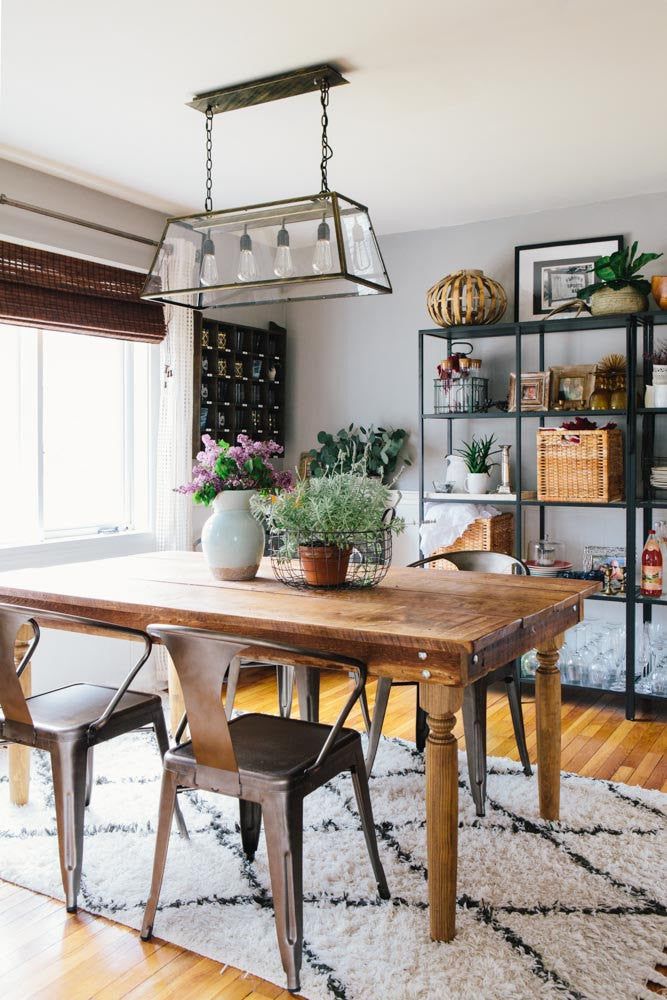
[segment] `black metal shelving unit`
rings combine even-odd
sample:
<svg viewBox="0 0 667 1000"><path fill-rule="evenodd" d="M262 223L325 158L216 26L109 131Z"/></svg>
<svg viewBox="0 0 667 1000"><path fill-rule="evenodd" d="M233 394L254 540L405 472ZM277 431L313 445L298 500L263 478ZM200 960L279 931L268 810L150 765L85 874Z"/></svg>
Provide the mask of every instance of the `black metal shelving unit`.
<svg viewBox="0 0 667 1000"><path fill-rule="evenodd" d="M522 527L522 508L538 507L540 537L544 537L547 508L552 507L610 508L625 510L626 556L629 577L634 585L637 559L636 533L638 512L642 513L643 537L647 535L653 521L653 510L667 509L667 499L656 499L650 485L650 459L653 455L656 418L667 413L667 409L649 409L637 405L637 360L639 351L643 358L653 350L654 326L667 324L667 312L615 316L504 323L487 326L465 326L419 330L419 522L423 523L425 502L471 502L465 499L436 499L425 497L424 440L426 422L445 421L445 454L451 454L453 446L453 425L456 420L493 419L505 420L514 424L515 498L505 498L501 495L491 494L493 504L512 507L515 515L515 554L521 558L523 548ZM520 392L517 392L517 409L513 412L495 410L447 413L433 413L424 409L424 349L427 338L435 338L446 343L446 354L450 354L454 342L503 337L514 339L516 386L521 385L523 343L524 337L538 337L538 371L545 371L545 349L548 336L556 332L586 333L625 329L627 377L627 406L625 410L525 411L520 410ZM522 421L536 421L541 428L548 417L569 417L580 416L598 418L606 416L625 420L624 451L625 473L625 500L611 503L544 502L536 499L522 499ZM657 599L643 597L636 592L634 599L596 595L593 599L620 603L626 607L626 672L625 705L627 719L635 719L637 704L635 685L635 633L637 609L641 608L642 622L651 621L653 605L667 605L667 595ZM644 385L650 379L649 362L644 361L642 375ZM643 699L666 701L659 696L641 693Z"/></svg>

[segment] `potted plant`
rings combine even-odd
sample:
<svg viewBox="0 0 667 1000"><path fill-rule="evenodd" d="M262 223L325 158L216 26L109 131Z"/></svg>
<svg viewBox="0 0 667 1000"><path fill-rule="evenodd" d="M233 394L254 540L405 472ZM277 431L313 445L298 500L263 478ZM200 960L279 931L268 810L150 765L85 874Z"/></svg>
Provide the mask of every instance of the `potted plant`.
<svg viewBox="0 0 667 1000"><path fill-rule="evenodd" d="M484 494L488 492L490 477L490 469L498 463L488 461L492 455L498 454L499 450L491 451L496 441L495 436L491 435L487 437L473 438L470 443L464 442L462 448L456 450L457 454L462 456L468 471L468 475L466 479L466 486L469 493L475 493Z"/></svg>
<svg viewBox="0 0 667 1000"><path fill-rule="evenodd" d="M378 479L365 474L362 463L357 463L349 472L335 467L321 476L298 479L292 490L270 497L254 497L252 508L265 518L272 535L277 536L279 545L272 550L279 552L281 562L292 562L291 571L301 573L306 584L317 587L339 586L345 583L352 551L370 540L381 537L388 530L395 534L403 530L405 521L396 517L387 525L384 517L390 505L390 489Z"/></svg>
<svg viewBox="0 0 667 1000"><path fill-rule="evenodd" d="M319 477L334 469L346 472L356 468L363 468L366 475L379 477L386 485L393 483L401 473L402 467L397 474L396 469L408 437L408 432L402 428L390 429L358 426L351 423L347 429L342 429L335 435L320 430L317 439L321 447L317 449L311 449L308 455L310 459L309 471L312 476ZM411 465L410 459L402 455L402 463L407 466Z"/></svg>
<svg viewBox="0 0 667 1000"><path fill-rule="evenodd" d="M667 342L662 341L656 344L652 353L646 356L646 360L652 363L652 386L667 384Z"/></svg>
<svg viewBox="0 0 667 1000"><path fill-rule="evenodd" d="M637 254L638 245L636 240L630 248L617 251L609 256L602 256L594 263L594 271L597 281L583 288L578 294L582 300L590 299L590 308L593 315L640 312L648 309L648 295L651 286L648 280L638 273L646 264L661 257L661 253L650 252Z"/></svg>
<svg viewBox="0 0 667 1000"><path fill-rule="evenodd" d="M257 495L275 495L278 491L291 489L293 482L292 473L275 470L271 459L283 453L283 447L272 440L259 442L239 433L236 445L231 446L225 441L216 442L208 434L201 437L205 449L197 454L192 481L177 488L177 492L193 495L195 503L213 507L213 513L204 526L202 534L202 546L205 558L214 578L221 580L247 580L255 578L264 550L265 540L263 528L250 509L250 500Z"/></svg>

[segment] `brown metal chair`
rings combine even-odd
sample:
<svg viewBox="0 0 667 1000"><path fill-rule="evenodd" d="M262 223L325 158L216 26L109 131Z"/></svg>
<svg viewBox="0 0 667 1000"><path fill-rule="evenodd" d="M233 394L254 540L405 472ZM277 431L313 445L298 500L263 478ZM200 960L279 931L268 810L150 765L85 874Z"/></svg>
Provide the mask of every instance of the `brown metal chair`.
<svg viewBox="0 0 667 1000"><path fill-rule="evenodd" d="M0 740L20 744L49 752L51 759L61 873L68 912L76 912L82 867L85 806L89 804L92 789L94 748L97 744L145 726L153 726L161 755L168 751L168 738L160 696L128 690L130 685L150 654L152 641L144 632L74 616L11 605L0 605ZM78 683L26 698L18 680L30 661L39 642L40 632L38 621L46 626L57 623L137 640L143 643L142 654L119 688ZM14 648L19 629L28 623L33 629L33 638L20 664L15 667ZM187 837L187 831L179 809L176 818L181 834Z"/></svg>
<svg viewBox="0 0 667 1000"><path fill-rule="evenodd" d="M529 776L532 772L526 741L520 694L520 668L516 661L498 669L465 688L463 703L463 722L470 788L478 816L485 816L486 778L486 709L488 684L502 679L505 683L517 746L525 774ZM429 568L442 561L450 563L459 570L478 572L528 575L528 568L519 560L506 554L486 551L461 551L437 554L411 563L410 568L422 567ZM394 682L389 678L378 678L366 760L367 774L371 773L377 751L392 683L403 685L415 682ZM417 684L416 744L419 750L424 749L428 732L427 717L419 702L419 689Z"/></svg>
<svg viewBox="0 0 667 1000"><path fill-rule="evenodd" d="M140 937L147 941L152 934L168 849L172 814L179 789L204 789L239 798L242 846L248 859L254 859L263 816L279 948L289 990L298 992L302 954L302 823L303 798L343 771L351 771L363 832L381 899L390 898L378 851L360 733L342 726L365 685L366 665L347 657L177 626L150 625L148 634L166 644L182 686L186 712L176 735L176 744L165 756L157 838L151 888ZM248 713L228 722L219 698L226 664L243 650L255 657L267 650L267 658L281 663L286 652L290 661L320 669L343 667L355 673L355 687L333 727L282 717ZM179 743L186 724L190 727L191 742Z"/></svg>

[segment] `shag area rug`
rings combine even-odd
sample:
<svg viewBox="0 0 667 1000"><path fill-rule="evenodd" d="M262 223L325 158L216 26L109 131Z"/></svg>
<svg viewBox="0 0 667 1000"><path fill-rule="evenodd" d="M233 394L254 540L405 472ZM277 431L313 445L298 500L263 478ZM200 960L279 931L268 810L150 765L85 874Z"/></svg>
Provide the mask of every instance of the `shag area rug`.
<svg viewBox="0 0 667 1000"><path fill-rule="evenodd" d="M306 800L304 846L304 962L301 993L313 1000L512 1000L656 1000L645 982L667 983L653 968L662 960L667 934L667 797L657 792L565 774L562 783L561 823L546 823L538 817L536 778L528 779L510 760L490 758L487 817L476 818L461 758L460 822L457 938L451 943L432 943L428 934L423 757L404 741L383 739L371 788L382 857L392 894L390 902L378 901L355 807L350 777L343 775ZM241 853L236 802L216 795L188 793L180 798L192 839L188 845L173 833L155 936L283 985L285 981L276 944L269 875L263 835L255 862L250 865ZM96 783L87 816L81 907L138 929L150 881L159 793L159 759L151 733L137 733L101 746L96 752ZM62 899L48 757L35 752L30 805L20 808L8 806L5 749L0 759L0 878Z"/></svg>

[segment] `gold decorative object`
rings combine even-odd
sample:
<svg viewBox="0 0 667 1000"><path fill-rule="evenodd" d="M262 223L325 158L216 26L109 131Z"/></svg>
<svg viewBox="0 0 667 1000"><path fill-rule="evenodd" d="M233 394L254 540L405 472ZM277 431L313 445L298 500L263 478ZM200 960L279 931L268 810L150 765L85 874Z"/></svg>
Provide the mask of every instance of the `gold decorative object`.
<svg viewBox="0 0 667 1000"><path fill-rule="evenodd" d="M443 278L427 291L427 307L430 317L438 326L445 327L463 325L484 325L496 323L502 318L507 306L507 297L502 285L479 270L460 270Z"/></svg>
<svg viewBox="0 0 667 1000"><path fill-rule="evenodd" d="M235 361L234 366L234 374L236 378L242 378L243 374L243 361Z"/></svg>
<svg viewBox="0 0 667 1000"><path fill-rule="evenodd" d="M609 398L608 407L598 407L602 408L609 408L615 410L625 410L627 406L626 377L626 358L622 355L615 352L604 357L599 363L597 367L598 376L602 379ZM591 408L599 408L593 406L593 397L591 397Z"/></svg>
<svg viewBox="0 0 667 1000"><path fill-rule="evenodd" d="M225 350L227 347L227 334L226 330L218 330L217 337L217 346L219 350Z"/></svg>
<svg viewBox="0 0 667 1000"><path fill-rule="evenodd" d="M227 375L227 358L219 358L217 363L218 369L218 375L223 376Z"/></svg>

